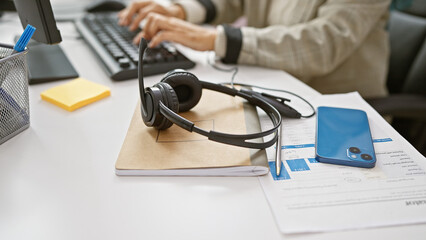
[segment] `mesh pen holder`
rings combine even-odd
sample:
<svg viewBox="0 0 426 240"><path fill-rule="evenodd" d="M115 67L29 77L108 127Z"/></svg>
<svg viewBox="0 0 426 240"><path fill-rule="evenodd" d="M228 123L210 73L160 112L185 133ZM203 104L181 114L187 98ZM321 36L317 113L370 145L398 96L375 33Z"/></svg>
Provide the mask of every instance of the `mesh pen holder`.
<svg viewBox="0 0 426 240"><path fill-rule="evenodd" d="M10 45L0 44L0 144L3 143L29 127L30 122L29 115L28 79L28 74L26 58L27 49L18 53L13 53L13 46Z"/></svg>

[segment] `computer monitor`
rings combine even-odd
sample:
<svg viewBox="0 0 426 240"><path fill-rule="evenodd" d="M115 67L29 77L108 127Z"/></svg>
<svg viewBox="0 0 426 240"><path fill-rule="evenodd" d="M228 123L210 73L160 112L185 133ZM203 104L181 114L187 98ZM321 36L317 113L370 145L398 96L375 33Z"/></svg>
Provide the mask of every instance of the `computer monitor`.
<svg viewBox="0 0 426 240"><path fill-rule="evenodd" d="M34 32L32 39L42 43L49 44L56 44L62 42L61 34L57 28L53 13L50 2L49 0L34 0L30 1L26 0L14 0L15 6L18 12L19 17L24 28L29 24L33 25L38 30Z"/></svg>
<svg viewBox="0 0 426 240"><path fill-rule="evenodd" d="M51 5L49 0L14 0L14 4L17 11L23 27L24 29L28 23L32 25L37 29L32 37L33 41L28 46L29 50L27 56L29 71L29 84L39 83L78 77L78 74L59 45L51 45L60 43L62 40L60 32L57 27Z"/></svg>

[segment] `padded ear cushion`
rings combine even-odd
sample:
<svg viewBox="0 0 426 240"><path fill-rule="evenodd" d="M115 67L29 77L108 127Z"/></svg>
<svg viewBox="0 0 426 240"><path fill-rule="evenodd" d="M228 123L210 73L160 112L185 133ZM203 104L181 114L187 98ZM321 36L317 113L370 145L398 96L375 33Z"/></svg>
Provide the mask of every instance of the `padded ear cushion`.
<svg viewBox="0 0 426 240"><path fill-rule="evenodd" d="M163 102L165 106L172 110L173 112L178 113L179 111L179 105L178 98L174 90L169 84L165 83L159 83L155 85L161 92L162 97L161 101ZM159 125L155 127L160 130L166 129L172 126L173 123L166 118L166 117L162 116L161 123L160 121Z"/></svg>
<svg viewBox="0 0 426 240"><path fill-rule="evenodd" d="M162 79L164 79L171 75L176 73L179 72L187 72L186 70L182 69L175 69L170 71L169 71L164 75Z"/></svg>
<svg viewBox="0 0 426 240"><path fill-rule="evenodd" d="M161 81L162 83L166 83L170 85L174 90L177 96L179 103L179 108L180 112L188 111L196 105L199 101L201 97L202 93L202 86L200 82L197 77L193 74L185 71L180 70L176 70L168 73Z"/></svg>

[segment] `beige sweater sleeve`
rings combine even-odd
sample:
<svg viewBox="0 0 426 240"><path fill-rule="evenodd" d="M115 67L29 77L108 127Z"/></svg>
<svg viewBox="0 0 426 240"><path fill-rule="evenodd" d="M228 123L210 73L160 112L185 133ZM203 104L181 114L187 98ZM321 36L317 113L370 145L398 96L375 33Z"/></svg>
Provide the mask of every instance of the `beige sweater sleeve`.
<svg viewBox="0 0 426 240"><path fill-rule="evenodd" d="M191 0L174 0L173 3L178 4L182 6L185 12L186 16L186 20L192 23L209 23L214 24L231 23L243 14L243 0L207 0L203 1Z"/></svg>
<svg viewBox="0 0 426 240"><path fill-rule="evenodd" d="M211 23L214 24L233 23L234 21L243 15L243 5L244 0L211 0L214 5L216 10L215 13L215 17Z"/></svg>
<svg viewBox="0 0 426 240"><path fill-rule="evenodd" d="M251 64L272 68L281 69L296 76L303 76L303 78L318 77L331 72L350 56L378 23L380 19L388 9L389 0L329 0L320 7L316 18L306 23L296 25L289 27L276 25L264 28L259 28L245 27L241 28L242 36L242 46L238 59L238 63Z"/></svg>

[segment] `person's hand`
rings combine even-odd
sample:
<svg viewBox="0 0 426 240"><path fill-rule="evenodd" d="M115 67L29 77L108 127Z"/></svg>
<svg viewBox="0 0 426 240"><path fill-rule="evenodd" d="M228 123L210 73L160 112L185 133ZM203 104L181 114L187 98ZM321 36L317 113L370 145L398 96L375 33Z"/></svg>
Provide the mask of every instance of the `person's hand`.
<svg viewBox="0 0 426 240"><path fill-rule="evenodd" d="M216 29L207 29L174 17L167 17L160 14L153 13L149 13L146 19L147 19L144 29L134 38L133 43L138 45L141 38L143 37L148 40L151 40L149 47L154 47L163 41L168 41L175 42L196 50L203 51L214 50L214 44L216 37Z"/></svg>
<svg viewBox="0 0 426 240"><path fill-rule="evenodd" d="M146 18L148 14L154 12L166 16L175 17L181 19L185 19L185 13L183 9L180 5L173 5L166 7L157 3L153 1L139 1L131 3L127 8L121 10L118 14L119 24L123 26L129 26L130 31L133 31L137 29L141 21Z"/></svg>

